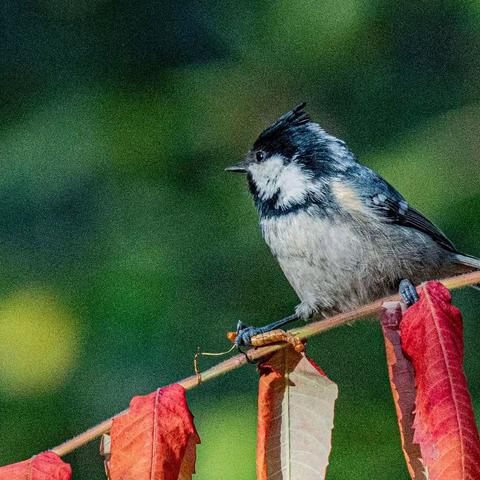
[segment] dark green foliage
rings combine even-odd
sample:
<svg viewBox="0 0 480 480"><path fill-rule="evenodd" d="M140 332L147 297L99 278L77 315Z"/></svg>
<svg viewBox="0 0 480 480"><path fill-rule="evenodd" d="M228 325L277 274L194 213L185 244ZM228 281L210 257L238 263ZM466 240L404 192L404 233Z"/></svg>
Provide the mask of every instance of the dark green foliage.
<svg viewBox="0 0 480 480"><path fill-rule="evenodd" d="M1 6L3 48L0 69L0 156L2 163L0 182L0 464L15 462L51 446L126 407L130 398L190 374L196 346L212 351L228 349L225 334L239 319L260 325L290 313L297 300L261 239L253 206L242 180L223 173L223 168L239 161L263 128L300 101L307 100L311 115L335 135L345 139L363 162L378 169L406 198L439 225L460 250L480 256L479 108L479 73L480 9L463 2L332 1L293 0L260 2L114 2L107 0L17 2L9 0ZM331 331L309 342L309 354L340 385L330 473L333 479L407 478L389 390L381 334L375 321ZM189 394L202 443L198 450L198 478L247 479L254 477L256 371L248 366ZM466 368L474 401L480 398L478 362L480 296L472 290L455 297L465 314ZM76 478L103 479L102 466L93 446L69 456ZM38 321L42 327L25 342L19 342ZM36 319L41 303L44 320Z"/></svg>

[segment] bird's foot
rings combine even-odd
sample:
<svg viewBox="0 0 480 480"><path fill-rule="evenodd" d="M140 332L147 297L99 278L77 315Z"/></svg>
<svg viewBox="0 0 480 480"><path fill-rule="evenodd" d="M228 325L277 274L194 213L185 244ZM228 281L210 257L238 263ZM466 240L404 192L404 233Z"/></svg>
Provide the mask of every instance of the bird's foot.
<svg viewBox="0 0 480 480"><path fill-rule="evenodd" d="M244 324L240 320L237 324L236 332L234 337L234 341L237 346L252 346L251 338L256 336L262 334L276 330L291 322L295 321L300 319L296 313L291 315L272 323L262 327L258 327L248 326Z"/></svg>
<svg viewBox="0 0 480 480"><path fill-rule="evenodd" d="M409 280L405 279L400 282L399 287L399 293L407 306L409 307L416 303L419 299L417 291L414 285L409 281Z"/></svg>
<svg viewBox="0 0 480 480"><path fill-rule="evenodd" d="M245 325L242 321L238 321L236 331L235 338L234 342L237 347L242 346L251 346L251 339L255 336L266 332L265 327L257 327L249 326Z"/></svg>
<svg viewBox="0 0 480 480"><path fill-rule="evenodd" d="M237 332L228 332L227 336L237 347L246 346L260 347L277 343L288 343L298 352L302 352L306 349L303 341L298 337L293 335L289 332L278 328L274 329L270 329L270 325L265 327L258 328L245 326L240 320L237 325Z"/></svg>

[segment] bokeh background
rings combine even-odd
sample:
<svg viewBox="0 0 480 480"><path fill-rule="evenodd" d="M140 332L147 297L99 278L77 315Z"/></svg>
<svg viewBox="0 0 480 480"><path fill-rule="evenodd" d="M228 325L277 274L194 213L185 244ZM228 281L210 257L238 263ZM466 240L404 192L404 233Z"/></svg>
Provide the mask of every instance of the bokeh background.
<svg viewBox="0 0 480 480"><path fill-rule="evenodd" d="M192 358L198 346L210 352L227 349L225 334L239 319L259 325L290 313L297 300L260 237L256 215L242 178L224 174L223 167L240 160L260 130L292 106L305 100L314 118L327 130L346 140L362 161L375 168L402 191L407 198L443 228L461 250L480 256L480 56L480 3L459 1L335 0L222 1L181 2L170 0L77 0L4 0L0 7L0 163L0 465L17 461L50 447L125 408L133 395L146 393L192 373ZM382 340L377 322L365 321L321 335L309 343L310 354L340 387L329 477L336 480L407 479L387 379ZM187 394L203 444L198 448L197 479L252 479L255 471L256 370L250 365ZM466 369L478 417L480 413L480 293L466 290L453 297L465 315ZM76 479L103 479L103 469L96 442L68 456Z"/></svg>

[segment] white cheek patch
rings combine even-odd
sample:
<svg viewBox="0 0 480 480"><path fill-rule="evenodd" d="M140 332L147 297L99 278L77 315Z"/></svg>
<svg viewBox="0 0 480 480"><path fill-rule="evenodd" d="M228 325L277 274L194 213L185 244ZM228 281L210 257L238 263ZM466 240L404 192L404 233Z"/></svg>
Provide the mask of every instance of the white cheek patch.
<svg viewBox="0 0 480 480"><path fill-rule="evenodd" d="M260 199L267 200L273 197L278 191L278 187L276 183L278 177L284 167L283 158L278 155L273 155L263 162L250 165L249 170L256 185Z"/></svg>
<svg viewBox="0 0 480 480"><path fill-rule="evenodd" d="M276 206L280 208L287 208L292 205L300 203L305 199L307 195L315 190L315 187L312 176L306 172L297 164L293 161L285 166L283 158L279 155L273 155L264 162L251 165L249 169L257 188L260 199L265 201L277 195Z"/></svg>
<svg viewBox="0 0 480 480"><path fill-rule="evenodd" d="M303 202L309 193L313 192L315 188L312 175L311 175L306 172L296 163L290 163L284 167L277 180L277 186L279 190L279 195L277 203L277 206L282 207L286 207Z"/></svg>

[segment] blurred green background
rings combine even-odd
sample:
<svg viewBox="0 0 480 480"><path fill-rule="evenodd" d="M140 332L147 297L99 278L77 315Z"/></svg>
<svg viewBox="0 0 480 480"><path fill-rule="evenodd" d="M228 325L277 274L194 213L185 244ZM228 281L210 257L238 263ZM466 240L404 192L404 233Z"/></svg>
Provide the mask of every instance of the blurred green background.
<svg viewBox="0 0 480 480"><path fill-rule="evenodd" d="M241 159L260 130L293 105L305 100L314 118L327 130L346 140L362 161L379 170L413 203L443 228L461 250L480 256L480 135L480 3L447 1L416 2L307 0L198 2L102 0L4 0L0 8L2 51L0 59L0 263L0 465L17 461L53 446L126 407L132 395L146 393L192 373L192 358L198 346L211 352L228 349L225 334L239 319L259 325L290 313L297 300L261 238L254 209L242 179L225 174L222 168ZM386 372L383 343L377 322L365 321L321 335L308 343L310 354L340 387L329 479L407 479ZM197 479L251 479L255 476L256 370L250 365L187 394L203 444L198 449ZM466 369L478 417L480 410L480 372L477 355L480 347L480 293L466 289L453 297L465 315ZM103 479L103 469L96 442L66 457L73 467L75 479Z"/></svg>

